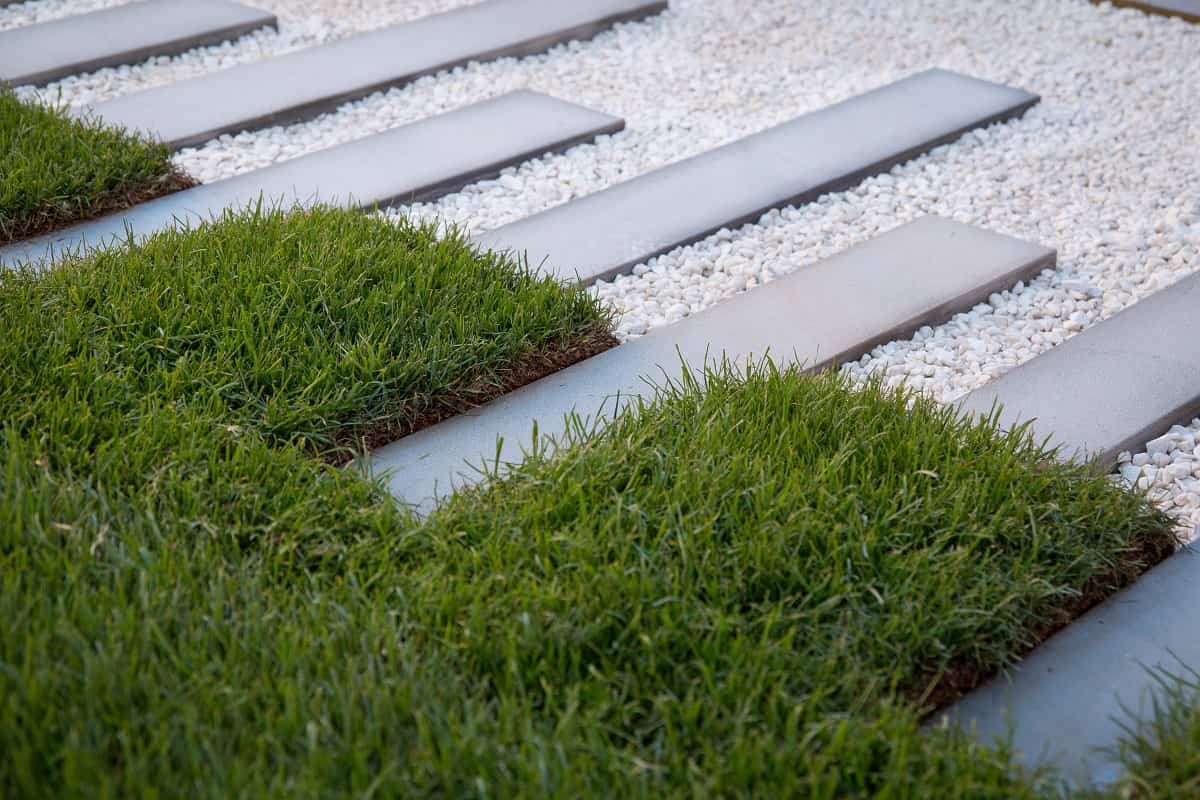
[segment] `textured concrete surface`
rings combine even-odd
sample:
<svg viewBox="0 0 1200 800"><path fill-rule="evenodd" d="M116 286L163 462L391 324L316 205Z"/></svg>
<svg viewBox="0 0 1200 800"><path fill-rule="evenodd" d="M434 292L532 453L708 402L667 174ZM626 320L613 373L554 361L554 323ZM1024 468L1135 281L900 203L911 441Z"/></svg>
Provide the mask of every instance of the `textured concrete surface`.
<svg viewBox="0 0 1200 800"><path fill-rule="evenodd" d="M202 143L219 135L311 118L354 99L469 62L540 53L559 43L588 38L618 22L639 19L665 10L664 0L487 0L481 3L317 47L213 73L203 77L125 96L97 105L93 110L106 121L149 133L176 148Z"/></svg>
<svg viewBox="0 0 1200 800"><path fill-rule="evenodd" d="M1123 733L1122 726L1151 717L1154 697L1164 675L1188 676L1187 668L1200 669L1200 624L1195 611L1200 605L1200 553L1194 543L1144 576L1136 584L1102 604L1043 644L1006 676L998 677L951 708L944 719L974 730L977 736L989 742L1006 736L1013 725L1013 744L1025 765L1048 761L1058 766L1073 783L1108 785L1120 776L1120 765L1106 749L1115 745Z"/></svg>
<svg viewBox="0 0 1200 800"><path fill-rule="evenodd" d="M659 254L703 238L721 229L755 221L770 208L809 202L826 193L842 190L954 139L969 130L1021 115L1039 99L1030 93L942 70L923 72L700 155L498 229L476 239L485 247L526 252L530 263L562 278L577 277L585 283L613 276Z"/></svg>
<svg viewBox="0 0 1200 800"><path fill-rule="evenodd" d="M109 66L136 63L151 56L179 54L193 48L233 39L256 29L276 26L276 18L273 14L225 0L149 0L0 32L0 79L15 85L43 83Z"/></svg>
<svg viewBox="0 0 1200 800"><path fill-rule="evenodd" d="M1113 4L1117 6L1137 9L1149 13L1181 18L1191 22L1200 22L1200 0L1112 0ZM1103 2L1103 0L1093 0L1093 2Z"/></svg>
<svg viewBox="0 0 1200 800"><path fill-rule="evenodd" d="M1200 316L1200 275L1194 275L1144 300L1011 371L968 396L961 405L965 411L987 413L997 402L1004 406L1003 422L1009 426L1032 419L1032 432L1062 446L1062 456L1074 459L1095 458L1106 464L1114 463L1122 450L1142 451L1146 442L1164 433L1175 423L1185 424L1200 413L1200 339L1195 326Z"/></svg>
<svg viewBox="0 0 1200 800"><path fill-rule="evenodd" d="M471 182L496 175L504 168L624 128L622 119L531 91L518 91L392 130L229 179L164 197L115 214L0 250L0 268L24 261L48 262L60 253L105 246L124 237L130 229L138 239L181 222L199 223L228 208L242 208L262 197L268 205L310 205L317 201L355 207L383 206L433 198L454 191Z"/></svg>
<svg viewBox="0 0 1200 800"><path fill-rule="evenodd" d="M926 217L687 319L575 365L456 418L451 419L373 452L369 467L377 474L385 474L394 497L425 512L435 505L437 497L479 479L475 466L485 463L517 464L527 450L535 421L541 438L549 443L565 431L565 416L573 412L590 421L605 418L623 403L650 390L648 381L680 376L681 360L698 369L709 359L751 359L769 354L778 361L802 363L814 369L854 359L878 343L908 335L925 324L934 324L985 299L991 293L1054 265L1055 253L1043 247L934 217Z"/></svg>

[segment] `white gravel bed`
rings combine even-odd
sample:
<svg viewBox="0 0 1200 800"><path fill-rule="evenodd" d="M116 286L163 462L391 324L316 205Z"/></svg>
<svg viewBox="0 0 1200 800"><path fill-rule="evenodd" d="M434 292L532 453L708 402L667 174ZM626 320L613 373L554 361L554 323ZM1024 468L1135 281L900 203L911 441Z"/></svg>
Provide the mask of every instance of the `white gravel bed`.
<svg viewBox="0 0 1200 800"><path fill-rule="evenodd" d="M934 65L1037 91L1045 101L1021 120L977 133L855 188L807 206L769 213L761 221L662 256L594 290L622 313L619 334L626 338L681 319L739 291L756 286L924 214L935 213L1059 248L1060 266L912 339L884 345L846 369L861 378L877 372L948 402L1200 267L1200 26L1077 0L866 0L856 4L817 0L672 0L672 12L531 58L477 64L350 104L308 123L229 136L177 155L178 163L202 181L217 180L436 114L513 89L532 88L627 117L630 130L561 155L539 159L410 212L485 231ZM343 19L328 10L355 5L349 26L376 25L372 12L415 16L463 3L306 0L296 19ZM115 77L102 91L124 94L165 76L193 54L147 69L150 77ZM1192 520L1191 485L1181 478L1160 486L1164 501ZM256 39L232 47L229 59L264 57ZM302 6L277 0L281 17Z"/></svg>
<svg viewBox="0 0 1200 800"><path fill-rule="evenodd" d="M1119 475L1127 484L1148 492L1150 497L1171 511L1179 521L1187 539L1200 539L1200 418L1193 419L1190 426L1176 425L1167 434L1148 443L1147 451L1137 454L1121 453Z"/></svg>
<svg viewBox="0 0 1200 800"><path fill-rule="evenodd" d="M196 48L178 56L153 57L138 64L102 69L85 75L72 76L42 88L23 87L18 91L24 98L42 94L76 106L91 104L122 95L195 77L212 72L332 41L357 33L403 22L470 4L477 0L274 0L245 0L245 4L274 12L278 18L278 30L263 29L218 45ZM130 0L40 0L0 11L0 30L124 4Z"/></svg>

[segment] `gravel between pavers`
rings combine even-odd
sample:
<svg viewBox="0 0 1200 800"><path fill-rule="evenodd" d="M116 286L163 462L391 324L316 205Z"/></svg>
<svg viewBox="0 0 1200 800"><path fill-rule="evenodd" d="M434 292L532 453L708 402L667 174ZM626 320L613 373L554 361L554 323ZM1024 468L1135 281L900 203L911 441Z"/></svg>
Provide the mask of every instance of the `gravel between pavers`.
<svg viewBox="0 0 1200 800"><path fill-rule="evenodd" d="M203 75L215 71L340 39L353 34L407 21L470 4L474 0L404 0L400 3L381 0L240 0L243 4L274 12L278 18L278 30L263 29L222 44L194 49L176 57L155 57L137 64L103 69L84 75L72 76L39 90L56 97L61 90L63 100L72 105L83 105ZM0 30L126 4L131 0L40 0L0 11ZM32 88L23 88L20 93L26 97L33 93Z"/></svg>
<svg viewBox="0 0 1200 800"><path fill-rule="evenodd" d="M1022 120L974 134L856 188L798 209L787 209L654 260L595 290L623 313L618 334L625 338L671 322L924 214L935 213L1059 248L1060 267L938 327L879 348L847 368L860 378L877 371L949 402L1200 267L1200 26L1077 0L1012 0L1001 4L962 0L877 0L849 5L812 0L672 0L672 12L531 58L475 65L359 101L307 123L226 137L176 156L179 164L204 182L220 179L455 108L512 89L529 87L627 117L630 130L558 156L540 159L413 211L485 231L935 65L1039 92L1045 99ZM258 3L281 13L282 34L260 34L226 50L228 59L253 60L272 52L262 41L320 35L333 18L334 36L466 4L446 1L390 3L364 0L275 1ZM62 90L70 100L123 93L175 78L175 70L208 69L195 53L129 71L106 70ZM1188 526L1200 525L1200 488L1182 477L1155 488ZM68 4L46 0L38 6L94 7L104 0Z"/></svg>
<svg viewBox="0 0 1200 800"><path fill-rule="evenodd" d="M1121 453L1119 473L1123 481L1149 492L1150 497L1168 509L1180 519L1185 537L1190 540L1200 540L1200 418L1193 419L1190 426L1176 425L1166 434L1148 443L1146 452L1135 454Z"/></svg>

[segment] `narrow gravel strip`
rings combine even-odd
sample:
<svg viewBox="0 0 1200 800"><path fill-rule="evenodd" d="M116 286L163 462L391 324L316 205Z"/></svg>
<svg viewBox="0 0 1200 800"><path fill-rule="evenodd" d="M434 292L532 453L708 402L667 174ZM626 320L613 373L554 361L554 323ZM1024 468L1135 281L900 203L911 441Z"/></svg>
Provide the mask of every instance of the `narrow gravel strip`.
<svg viewBox="0 0 1200 800"><path fill-rule="evenodd" d="M115 97L196 77L219 70L264 59L343 38L358 33L404 22L471 4L477 0L404 0L393 2L374 0L247 0L248 5L275 12L279 19L279 31L264 29L218 45L194 49L179 56L151 58L139 64L104 69L85 75L72 76L36 91L31 87L22 87L21 94L28 97L40 93L48 97L61 97L64 102L77 106L93 104ZM48 21L68 15L120 5L129 0L43 0L29 5L0 11L0 29Z"/></svg>

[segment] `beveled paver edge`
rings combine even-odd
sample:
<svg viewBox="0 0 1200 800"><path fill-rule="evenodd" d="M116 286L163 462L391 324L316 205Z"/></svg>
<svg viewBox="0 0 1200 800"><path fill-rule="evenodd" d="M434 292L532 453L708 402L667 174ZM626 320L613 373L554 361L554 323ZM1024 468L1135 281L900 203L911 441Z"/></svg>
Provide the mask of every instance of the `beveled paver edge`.
<svg viewBox="0 0 1200 800"><path fill-rule="evenodd" d="M1043 253L1025 263L1018 269L979 285L918 316L908 319L888 330L851 348L815 363L812 368L816 370L838 367L842 364L859 359L876 347L893 341L909 339L922 327L942 324L955 314L970 309L995 293L1010 288L1018 282L1031 280L1045 270L1055 268L1058 261L1058 250L1043 246Z"/></svg>
<svg viewBox="0 0 1200 800"><path fill-rule="evenodd" d="M461 190L467 186L480 181L493 179L501 175L504 169L547 155L560 154L578 145L590 142L599 136L616 134L625 130L627 124L625 118L613 116L613 121L588 132L552 142L548 145L529 149L506 161L457 176L453 179L423 187L409 195L397 196L358 206L362 211L374 208L391 208L418 202L427 202Z"/></svg>

